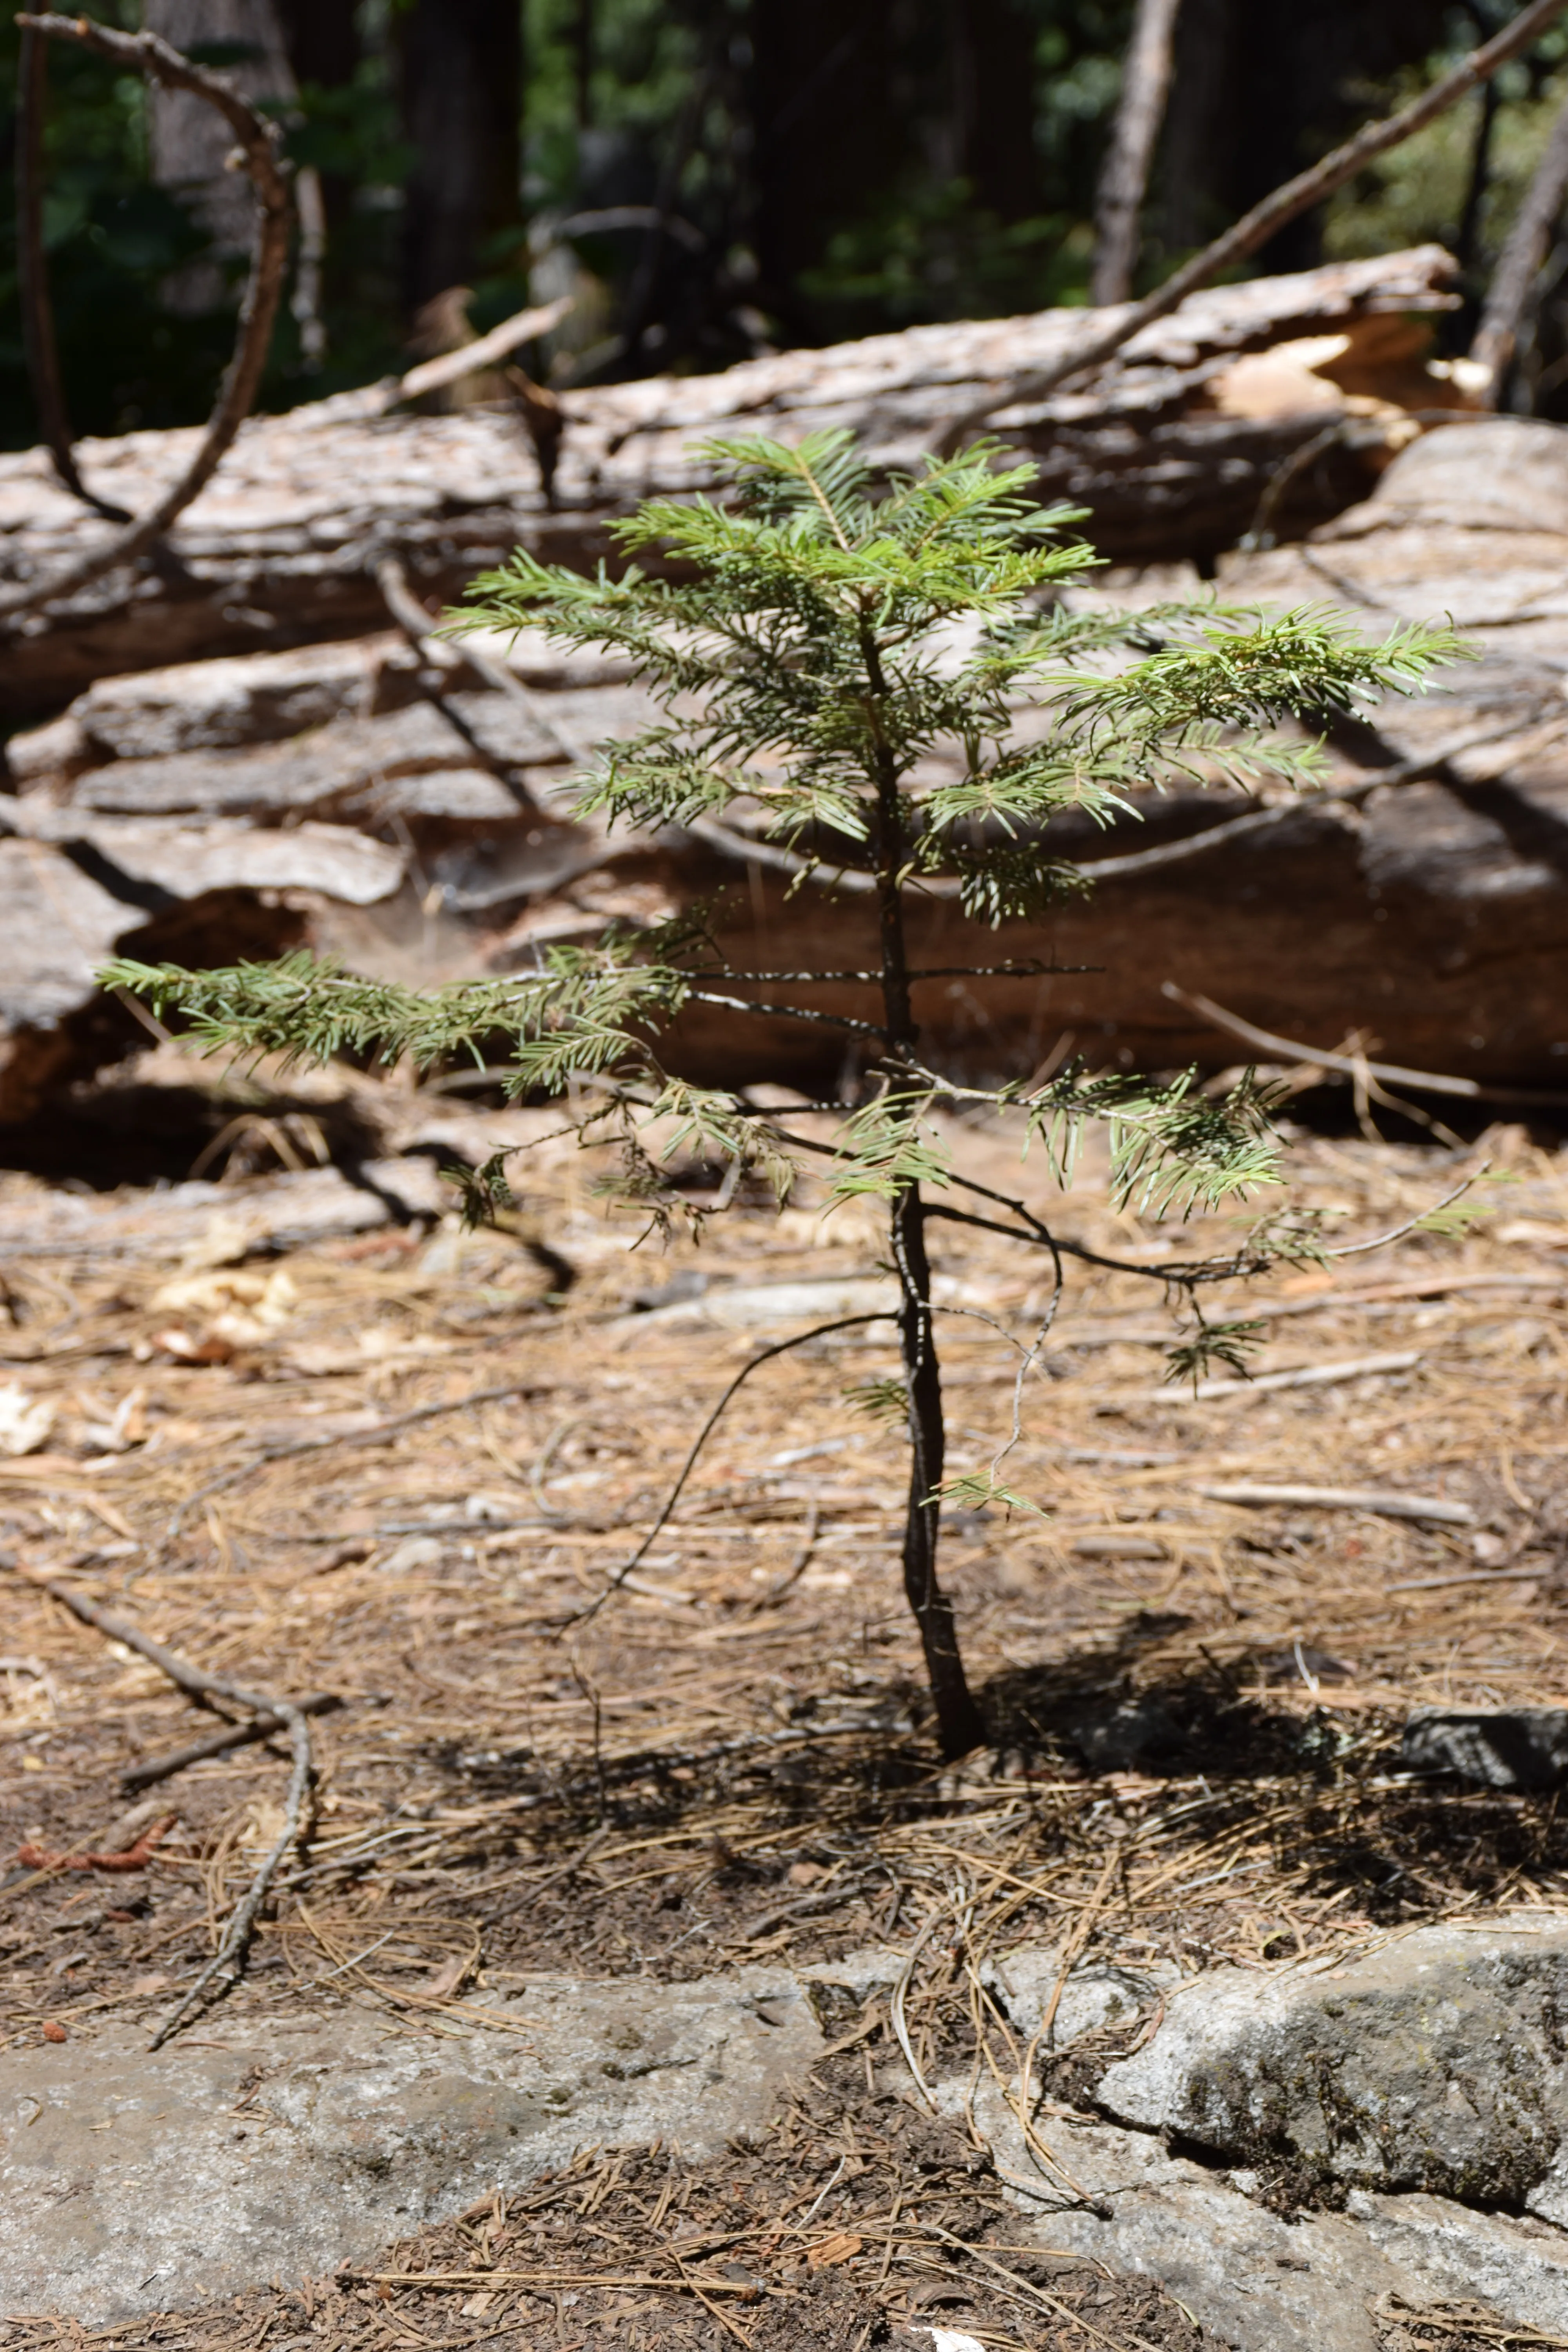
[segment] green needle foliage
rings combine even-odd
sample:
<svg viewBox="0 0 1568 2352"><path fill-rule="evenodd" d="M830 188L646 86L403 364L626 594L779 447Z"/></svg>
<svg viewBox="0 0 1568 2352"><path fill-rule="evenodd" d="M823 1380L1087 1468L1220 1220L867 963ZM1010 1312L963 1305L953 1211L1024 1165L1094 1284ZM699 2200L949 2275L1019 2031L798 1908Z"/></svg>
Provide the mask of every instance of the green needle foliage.
<svg viewBox="0 0 1568 2352"><path fill-rule="evenodd" d="M109 975L216 1044L318 1061L343 1052L509 1060L516 1093L573 1096L584 1140L619 1142L618 1196L661 1227L686 1210L670 1171L686 1154L762 1172L782 1202L808 1154L825 1155L831 1195L886 1202L889 1262L900 1282L900 1378L856 1399L877 1412L895 1402L911 1446L903 1567L946 1752L959 1755L984 1738L936 1569L942 1496L1014 1503L996 1472L944 1482L944 1431L926 1234L933 1217L1007 1233L1060 1268L1063 1247L1027 1203L985 1193L951 1171L931 1113L955 1096L1009 1111L1062 1183L1089 1121L1107 1129L1117 1199L1162 1218L1215 1207L1278 1177L1268 1094L1250 1078L1214 1102L1185 1076L1172 1085L1070 1066L1034 1091L953 1087L921 1058L906 944L908 898L939 876L985 924L1037 919L1078 879L1048 845L1050 818L1072 808L1101 820L1173 778L1315 780L1321 755L1289 724L1418 688L1430 667L1459 651L1449 630L1405 628L1371 646L1330 610L1270 614L1205 602L1122 614L1073 613L1061 596L1097 560L1070 532L1076 513L1034 503L1033 473L984 445L879 489L848 436L826 433L792 448L759 439L719 445L728 501L654 499L617 529L628 568L587 577L518 556L476 582L452 630L541 625L568 644L626 653L659 698L660 722L603 749L577 805L647 829L740 821L825 884L849 867L873 888L880 932L873 1019L815 1013L787 989L794 1018L833 1022L869 1055L830 1148L798 1135L735 1092L693 1086L664 1066L659 1038L689 1003L776 1016L779 1007L721 962L699 919L550 953L539 972L423 993L360 980L309 960L195 974L120 964ZM1228 1257L1159 1272L1191 1307L1200 1285L1319 1249L1309 1227L1278 1221ZM1249 1330L1194 1314L1171 1369L1194 1380L1213 1362L1239 1367ZM1050 714L1042 741L1015 741L1012 712L1026 698ZM960 777L931 783L927 753L957 748ZM474 1181L479 1208L506 1196L495 1162ZM634 560L651 550L662 562L655 577Z"/></svg>

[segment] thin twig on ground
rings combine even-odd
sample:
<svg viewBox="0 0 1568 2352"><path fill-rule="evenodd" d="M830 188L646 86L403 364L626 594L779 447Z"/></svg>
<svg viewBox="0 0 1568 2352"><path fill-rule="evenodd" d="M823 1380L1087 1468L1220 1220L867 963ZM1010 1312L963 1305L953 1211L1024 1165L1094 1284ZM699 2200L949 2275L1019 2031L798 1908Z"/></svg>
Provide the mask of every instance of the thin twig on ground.
<svg viewBox="0 0 1568 2352"><path fill-rule="evenodd" d="M282 1828L259 1865L244 1897L231 1916L216 1954L156 2031L149 2048L156 2051L178 2028L208 1988L221 1974L226 1990L242 1969L251 1934L278 1868L302 1835L306 1803L313 1780L313 1759L309 1720L298 1705L210 1675L55 1579L12 1564L11 1572L45 1592L85 1623L143 1656L189 1695L199 1699L223 1699L258 1717L269 1717L289 1731L294 1761L286 1795Z"/></svg>

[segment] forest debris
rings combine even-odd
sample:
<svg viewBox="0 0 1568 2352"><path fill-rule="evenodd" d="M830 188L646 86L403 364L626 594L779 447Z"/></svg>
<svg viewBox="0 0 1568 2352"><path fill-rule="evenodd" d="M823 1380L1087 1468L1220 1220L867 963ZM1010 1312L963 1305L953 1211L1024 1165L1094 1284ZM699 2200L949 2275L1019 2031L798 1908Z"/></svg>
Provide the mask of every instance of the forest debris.
<svg viewBox="0 0 1568 2352"><path fill-rule="evenodd" d="M152 1344L187 1361L224 1361L238 1348L272 1339L289 1321L298 1305L298 1287L285 1268L274 1267L262 1274L234 1268L183 1276L161 1286L149 1303L154 1309L200 1318L200 1337L194 1338L181 1327L154 1333Z"/></svg>
<svg viewBox="0 0 1568 2352"><path fill-rule="evenodd" d="M234 1984L242 1968L255 1924L280 1864L303 1833L305 1806L313 1782L313 1758L309 1719L294 1702L261 1695L190 1664L180 1655L58 1580L7 1561L1 1564L45 1591L84 1622L145 1657L179 1687L198 1699L225 1699L257 1716L271 1716L289 1732L294 1759L277 1832L259 1861L248 1888L228 1919L216 1952L156 2032L151 2048L159 2048L186 2018L214 1980L221 1978L223 1991ZM139 1864L89 1863L89 1866L129 1867Z"/></svg>
<svg viewBox="0 0 1568 2352"><path fill-rule="evenodd" d="M316 405L336 417L376 417L389 413L398 403L414 401L447 388L510 355L521 344L548 334L573 308L575 297L567 295L544 305L528 306L483 335L423 362L399 378L391 378L368 387L336 394Z"/></svg>
<svg viewBox="0 0 1568 2352"><path fill-rule="evenodd" d="M0 1454L14 1458L40 1452L51 1433L58 1414L53 1400L35 1397L17 1381L0 1383Z"/></svg>
<svg viewBox="0 0 1568 2352"><path fill-rule="evenodd" d="M1238 1505L1261 1507L1282 1506L1369 1512L1379 1516L1459 1526L1475 1526L1477 1515L1469 1507L1440 1499L1373 1489L1349 1489L1289 1485L1240 1484L1200 1486L1194 1491L1205 1498Z"/></svg>
<svg viewBox="0 0 1568 2352"><path fill-rule="evenodd" d="M391 896L403 879L404 853L347 828L306 824L258 837L246 826L128 825L72 816L58 826L58 845L47 839L49 814L13 801L0 830L0 1124L28 1118L50 1092L123 1049L136 1032L126 1018L104 1014L95 972L112 952L131 946L195 962L238 953L271 957L299 944L306 924L305 908L331 901L364 906ZM5 838L12 828L35 837Z"/></svg>
<svg viewBox="0 0 1568 2352"><path fill-rule="evenodd" d="M195 1742L169 1755L133 1766L121 1775L121 1787L128 1794L168 1778L195 1763L229 1752L287 1728L282 1717L268 1712ZM299 1713L309 1716L331 1712L343 1703L336 1693L310 1693L293 1702Z"/></svg>
<svg viewBox="0 0 1568 2352"><path fill-rule="evenodd" d="M1097 889L1054 918L1056 961L1099 971L998 973L954 1001L937 982L921 984L921 1019L996 1066L1043 1035L1101 1037L1104 1051L1152 1068L1215 1063L1232 1034L1271 1059L1363 1085L1547 1105L1562 1099L1557 955L1566 884L1549 850L1560 815L1564 632L1552 600L1568 548L1568 459L1557 428L1500 417L1433 433L1394 459L1373 497L1308 545L1226 560L1226 593L1288 604L1349 599L1372 635L1447 604L1489 652L1416 702L1376 712L1374 737L1341 754L1327 793L1259 807L1237 794L1177 790L1145 811L1160 833L1145 846L1128 823L1101 845L1053 819L1065 855L1086 850ZM589 686L531 651L516 666L539 688L540 727L489 691L455 689L446 717L426 703L366 714L349 705L303 741L216 743L62 767L8 804L29 841L0 841L0 914L11 911L0 1011L14 1026L0 1108L21 1116L123 1042L127 1025L102 1020L90 971L113 946L193 963L230 953L241 891L252 954L307 939L362 971L416 968L448 976L515 968L553 938L595 939L616 915L640 921L747 877L721 904L716 936L736 966L757 964L759 921L797 963L875 961L874 908L815 887L791 896L771 845L672 835L657 841L558 821L542 797L568 776L559 758L508 771L542 805L531 814L495 766L557 737L580 748L637 724L647 706L624 678ZM230 682L207 701L189 664L144 704L119 703L127 744L151 740L186 696L195 731L258 728L295 690L268 655L222 664ZM948 904L924 896L910 906L922 963L997 960ZM681 1017L682 1051L718 1077L733 1054L733 1021L695 1004ZM770 1045L778 1076L817 1091L826 1049L805 1024L781 1022ZM862 1014L865 996L847 983L823 1010ZM1115 591L1128 602L1161 590L1152 578ZM1382 1043L1351 1050L1375 1013ZM202 796L247 816L202 816ZM305 888L319 898L265 903Z"/></svg>
<svg viewBox="0 0 1568 2352"><path fill-rule="evenodd" d="M17 1850L16 1862L23 1866L49 1873L68 1872L128 1873L146 1868L155 1849L178 1818L171 1813L150 1824L127 1849L117 1852L59 1853L28 1841Z"/></svg>
<svg viewBox="0 0 1568 2352"><path fill-rule="evenodd" d="M87 764L284 740L344 715L373 716L414 699L417 668L397 635L385 631L348 641L191 663L95 679L52 727L12 738L6 751L15 774L25 777L50 772L47 739L58 729L71 730L71 757Z"/></svg>
<svg viewBox="0 0 1568 2352"><path fill-rule="evenodd" d="M1364 1084L1369 1079L1426 1094L1434 1093L1473 1100L1502 1101L1523 1107L1568 1108L1568 1094L1499 1087L1471 1079L1399 1066L1293 1042L1256 1027L1204 996L1188 992L1172 982L1164 982L1162 993L1202 1015L1205 1020L1259 1050L1303 1065L1333 1071Z"/></svg>
<svg viewBox="0 0 1568 2352"><path fill-rule="evenodd" d="M389 1156L360 1162L353 1182L337 1166L268 1176L235 1188L205 1180L173 1185L162 1192L89 1197L19 1184L5 1203L8 1250L33 1260L109 1259L179 1265L193 1273L374 1232L426 1230L450 1210L452 1194L427 1157Z"/></svg>
<svg viewBox="0 0 1568 2352"><path fill-rule="evenodd" d="M1229 1510L1190 1531L1194 1484L1296 1483L1305 1460L1325 1486L1447 1496L1488 1522L1506 1505L1501 1453L1521 1493L1550 1499L1559 1471L1552 1367L1481 1350L1510 1299L1474 1286L1522 1273L1545 1286L1531 1316L1566 1328L1548 1239L1500 1243L1489 1223L1371 1262L1359 1296L1324 1291L1335 1356L1426 1339L1425 1292L1455 1298L1416 1399L1286 1391L1256 1421L1195 1428L1184 1448L1104 1444L1103 1403L1126 1404L1126 1365L1098 1349L1027 1398L1016 1486L1051 1511L947 1523L967 1636L1010 1769L943 1797L931 1744L910 1715L890 1460L879 1425L857 1415L857 1475L807 1498L782 1496L760 1471L845 1429L844 1390L887 1370L876 1328L760 1376L667 1535L680 1563L651 1572L701 1598L701 1611L620 1607L573 1630L574 1655L601 1712L596 1777L591 1700L569 1675L558 1629L631 1549L723 1376L710 1328L653 1324L632 1351L616 1345L616 1316L640 1261L588 1203L593 1171L545 1141L528 1156L529 1207L583 1270L566 1305L467 1319L512 1243L477 1234L438 1271L309 1245L287 1260L301 1302L289 1336L353 1347L361 1329L439 1333L451 1354L347 1373L328 1423L288 1422L315 1397L219 1367L200 1376L134 1360L162 1266L82 1242L68 1259L7 1251L30 1391L69 1395L89 1352L102 1412L140 1383L163 1442L89 1475L73 1459L5 1490L8 1546L42 1563L107 1540L79 1500L103 1478L132 1535L156 1534L181 1496L277 1437L362 1426L515 1376L525 1393L406 1428L395 1441L277 1459L221 1503L226 1556L197 1510L181 1544L137 1559L137 1608L172 1627L224 1613L246 1678L364 1694L334 1737L331 1794L300 1885L283 1874L279 1926L303 1897L349 1958L399 1919L486 1921L486 1979L559 1969L563 1936L586 1972L700 1970L761 1910L800 1896L790 1865L847 1857L862 1887L837 1908L781 1920L764 1960L893 1948L885 1979L953 1875L1021 1905L1005 1935L1060 1940L1106 1861L1110 1822L1152 1823L1100 1915L1089 1958L1193 1967L1189 1938L1256 1964L1266 1947L1309 1957L1456 1906L1568 1898L1568 1832L1541 1818L1464 1811L1535 1801L1387 1780L1390 1748L1412 1707L1554 1706L1563 1686L1563 1627L1552 1563L1416 1591L1454 1566L1453 1531L1422 1521L1325 1514L1289 1549L1256 1547ZM55 1675L59 1713L9 1713L12 1738L50 1733L22 1788L57 1850L100 1844L95 1792L209 1727L132 1715L122 1664L20 1596L15 1645ZM1348 1139L1295 1147L1300 1203L1360 1234L1388 1230L1432 1191L1426 1155ZM199 1767L183 1801L222 1916L243 1892L245 1863L222 1831L279 1771L254 1744ZM759 1211L668 1261L722 1282L812 1276L811 1199L784 1223ZM954 1455L1005 1431L1006 1343L961 1318L943 1337L944 1363L1005 1375L955 1394ZM191 1973L209 1956L201 1908L170 1947L145 1953L140 1930L94 1965L106 1993L153 1966ZM565 1412L584 1416L552 1465L581 1519L564 1529L530 1525L526 1469ZM1557 1233L1563 1163L1517 1141L1511 1208ZM945 1265L995 1291L995 1318L1032 1337L1033 1311L1006 1288L1004 1246L978 1234ZM401 1579L378 1576L375 1529L445 1514L436 1559ZM1070 1277L1063 1318L1126 1319L1140 1303L1132 1276ZM1099 1199L1095 1164L1055 1213L1063 1234L1131 1247ZM1167 1562L1074 1557L1072 1538L1119 1523L1170 1544ZM1269 1678L1296 1639L1354 1669L1331 1691ZM795 1559L815 1513L816 1563L842 1580L796 1583L760 1617L753 1605ZM906 2002L912 2047L951 1999L936 1954ZM1001 1147L960 1122L946 1129L962 1169L1005 1183ZM1104 1772L1088 1774L1062 1725L1094 1735L1124 1698L1145 1711L1114 1727ZM390 1988L427 1976L437 1951L371 1968ZM467 1512L465 1497L515 1493L517 1527ZM63 1202L122 1234L131 1202ZM271 1200L313 1179L233 1187L230 1201ZM602 1825L590 1871L547 1883ZM1352 1741L1330 1785L1320 1743ZM1221 1218L1181 1247L1232 1231Z"/></svg>
<svg viewBox="0 0 1568 2352"><path fill-rule="evenodd" d="M418 779L467 766L448 711L489 758L505 766L523 769L558 764L563 755L555 740L527 712L493 692L450 695L440 708L422 701L382 717L335 721L296 742L254 745L217 755L193 750L146 759L121 759L76 777L70 787L71 807L113 817L246 816L254 824L276 824L312 816L328 820L379 811L424 814ZM449 812L486 819L516 817L518 800L490 786L475 809ZM448 814L444 801L431 813Z"/></svg>
<svg viewBox="0 0 1568 2352"><path fill-rule="evenodd" d="M480 566L503 561L520 541L539 555L590 562L605 551L605 523L645 495L705 488L712 474L695 445L725 430L808 432L828 423L862 428L879 466L906 466L983 393L1006 407L1011 385L1081 342L1086 313L1065 309L1020 319L927 326L836 347L769 355L710 377L652 378L571 394L552 509L541 495L534 451L504 411L335 422L330 404L255 420L226 458L219 482L184 515L176 540L184 579L201 583L199 602L155 576L124 581L51 615L49 628L0 656L0 702L16 714L56 709L101 674L256 648L259 616L277 635L347 637L385 626L371 560L395 545L420 595L452 598ZM1100 381L1041 401L1007 430L1039 457L1041 496L1092 504L1099 546L1115 560L1169 560L1230 545L1249 524L1271 469L1317 429L1313 416L1262 421L1219 416L1205 398L1209 376L1245 351L1342 329L1367 312L1426 312L1449 303L1450 257L1432 247L1210 290L1141 335ZM28 455L0 457L6 503L5 571L16 578L59 563L82 527L80 505ZM191 436L153 432L83 444L78 455L96 487L132 508L157 493ZM1376 468L1348 451L1292 493L1298 513L1327 513L1369 488ZM231 617L241 579L245 619Z"/></svg>

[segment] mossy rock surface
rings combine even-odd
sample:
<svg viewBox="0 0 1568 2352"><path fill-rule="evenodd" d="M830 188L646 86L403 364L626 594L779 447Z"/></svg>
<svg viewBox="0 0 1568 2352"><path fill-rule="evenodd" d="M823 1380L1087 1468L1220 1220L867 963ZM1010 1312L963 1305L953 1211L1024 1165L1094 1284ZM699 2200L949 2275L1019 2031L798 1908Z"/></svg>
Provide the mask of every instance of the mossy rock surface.
<svg viewBox="0 0 1568 2352"><path fill-rule="evenodd" d="M1568 2079L1561 2021L1568 2014L1568 1916L1552 1916L1532 1928L1424 1929L1356 1959L1263 1978L1236 1969L1214 1971L1173 1998L1164 2023L1145 2049L1108 2067L1097 2091L1111 2114L1264 2170L1282 2165L1340 2187L1428 2192L1557 2219L1568 2213Z"/></svg>

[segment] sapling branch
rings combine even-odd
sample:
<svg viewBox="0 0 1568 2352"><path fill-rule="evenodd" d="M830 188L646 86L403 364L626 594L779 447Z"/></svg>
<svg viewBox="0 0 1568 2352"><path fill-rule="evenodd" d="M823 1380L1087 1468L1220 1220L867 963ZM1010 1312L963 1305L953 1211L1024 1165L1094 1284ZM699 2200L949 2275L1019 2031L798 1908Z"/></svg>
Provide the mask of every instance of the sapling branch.
<svg viewBox="0 0 1568 2352"><path fill-rule="evenodd" d="M574 1613L565 1622L574 1626L592 1618L638 1568L672 1516L705 1444L738 1391L758 1369L792 1350L838 1331L889 1318L886 1315L871 1313L837 1319L771 1345L755 1354L729 1382L701 1426L655 1521L631 1558L609 1575L603 1591L584 1610Z"/></svg>
<svg viewBox="0 0 1568 2352"><path fill-rule="evenodd" d="M694 988L689 992L689 1002L708 1004L760 1017L791 1019L831 1026L876 1037L885 1037L886 1032L878 1024L849 1016L778 1003L758 1003L753 1001Z"/></svg>

